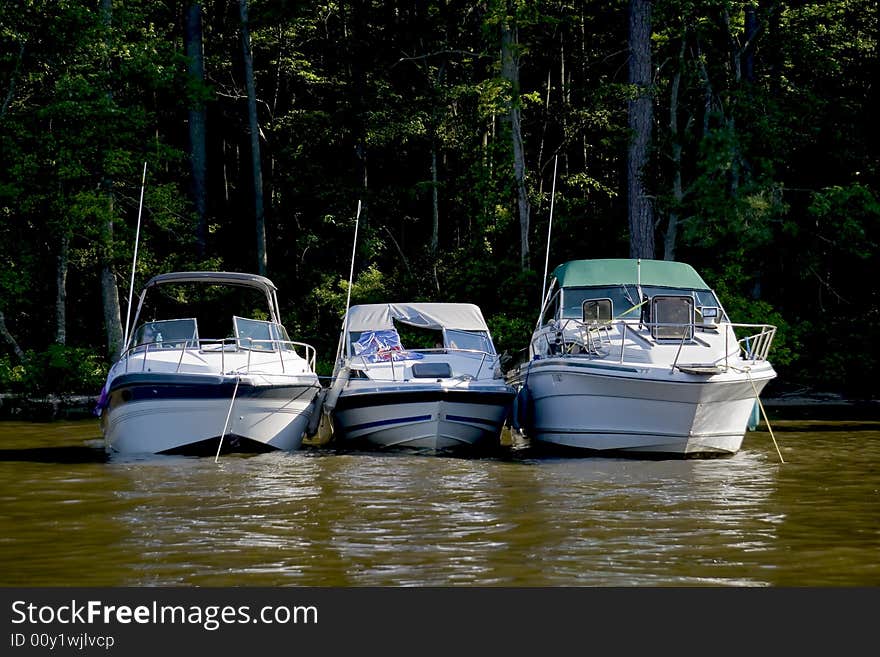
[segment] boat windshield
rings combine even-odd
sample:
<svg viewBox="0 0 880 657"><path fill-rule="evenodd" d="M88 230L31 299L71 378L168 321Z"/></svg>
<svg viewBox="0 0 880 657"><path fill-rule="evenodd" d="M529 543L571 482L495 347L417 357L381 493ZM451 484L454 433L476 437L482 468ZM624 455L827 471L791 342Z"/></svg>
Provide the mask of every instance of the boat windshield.
<svg viewBox="0 0 880 657"><path fill-rule="evenodd" d="M601 299L610 299L612 304L611 315L612 319L633 319L638 320L641 314L640 296L636 285L619 285L615 286L600 286L584 288L563 288L562 318L583 319L583 305L585 301ZM673 296L692 296L698 313L703 308L720 308L719 303L714 293L708 290L700 290L642 285L642 294L650 298L656 295Z"/></svg>
<svg viewBox="0 0 880 657"><path fill-rule="evenodd" d="M639 319L639 295L635 286L616 285L618 286L610 286L583 288L563 288L563 299L562 318L583 319L583 305L585 301L597 299L610 299L612 306L611 314L612 318L633 319Z"/></svg>
<svg viewBox="0 0 880 657"><path fill-rule="evenodd" d="M400 336L395 328L389 330L382 330L355 332L350 332L351 346L352 352L354 356L363 358L365 362L374 363L388 361L396 361L408 359L422 359L423 355L404 350Z"/></svg>
<svg viewBox="0 0 880 657"><path fill-rule="evenodd" d="M473 331L453 329L446 329L444 333L445 337L444 341L447 348L459 349L479 351L491 354L495 353L494 348L487 332L485 331Z"/></svg>
<svg viewBox="0 0 880 657"><path fill-rule="evenodd" d="M235 333L239 348L257 351L276 351L280 348L292 352L294 348L284 327L273 322L236 317L233 318Z"/></svg>
<svg viewBox="0 0 880 657"><path fill-rule="evenodd" d="M157 343L166 346L179 346L185 343L189 346L197 344L198 338L196 319L190 318L145 322L135 331L132 346L138 346L150 343Z"/></svg>
<svg viewBox="0 0 880 657"><path fill-rule="evenodd" d="M656 286L642 286L643 293L652 299L655 295L668 296L692 296L694 300L694 306L699 320L703 308L718 309L717 311L720 315L720 304L715 294L709 290L700 290L662 287ZM718 321L727 321L725 317L718 316Z"/></svg>

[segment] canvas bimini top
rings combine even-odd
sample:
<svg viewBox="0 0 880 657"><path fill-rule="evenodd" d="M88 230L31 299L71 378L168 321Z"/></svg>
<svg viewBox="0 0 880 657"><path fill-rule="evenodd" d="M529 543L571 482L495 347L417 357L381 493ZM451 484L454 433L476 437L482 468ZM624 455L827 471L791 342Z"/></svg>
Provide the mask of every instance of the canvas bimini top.
<svg viewBox="0 0 880 657"><path fill-rule="evenodd" d="M260 290L265 296L268 307L270 320L276 323L280 323L280 316L277 295L277 289L273 282L264 276L246 273L219 271L185 271L183 272L170 272L153 276L145 285L140 295L137 308L131 328L137 327L148 291L161 285L193 283L208 285L240 286ZM134 331L130 331L126 324L126 344L124 348L129 347L128 341L134 339Z"/></svg>
<svg viewBox="0 0 880 657"><path fill-rule="evenodd" d="M478 305L463 303L396 303L394 304L369 304L352 306L348 312L347 331L352 332L384 330L394 329L393 321L429 329L440 330L444 328L477 331L489 331Z"/></svg>
<svg viewBox="0 0 880 657"><path fill-rule="evenodd" d="M660 260L641 260L640 271L637 259L591 259L570 261L556 267L552 275L558 282L559 286L565 288L616 285L636 285L639 281L642 285L699 290L711 290L694 269L686 263Z"/></svg>
<svg viewBox="0 0 880 657"><path fill-rule="evenodd" d="M144 288L149 288L156 285L178 283L195 283L229 285L236 285L256 288L268 292L276 292L276 287L268 278L254 274L234 272L202 271L190 271L188 272L173 272L157 275L148 281Z"/></svg>

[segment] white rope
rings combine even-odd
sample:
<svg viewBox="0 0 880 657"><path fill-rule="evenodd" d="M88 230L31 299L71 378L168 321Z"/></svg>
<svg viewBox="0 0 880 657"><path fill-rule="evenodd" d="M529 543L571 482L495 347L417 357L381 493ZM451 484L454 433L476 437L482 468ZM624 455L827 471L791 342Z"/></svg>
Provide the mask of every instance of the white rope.
<svg viewBox="0 0 880 657"><path fill-rule="evenodd" d="M229 423L240 380L240 377L237 377L233 393L228 410L222 433L221 434L215 458L215 463L218 463L223 442Z"/></svg>

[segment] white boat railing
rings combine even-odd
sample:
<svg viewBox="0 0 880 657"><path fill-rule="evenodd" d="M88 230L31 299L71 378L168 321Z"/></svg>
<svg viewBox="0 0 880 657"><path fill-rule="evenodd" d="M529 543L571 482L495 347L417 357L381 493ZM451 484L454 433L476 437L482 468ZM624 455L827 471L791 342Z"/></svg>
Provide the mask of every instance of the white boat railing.
<svg viewBox="0 0 880 657"><path fill-rule="evenodd" d="M274 373L265 368L276 361L262 361L256 364L252 363L252 354L277 354L282 374L286 373L285 368L291 362L285 360L284 355L292 353L301 358L295 348L300 347L304 352L304 358L310 371L314 372L316 364L316 350L313 346L303 342L286 340L239 338L225 338L221 339L183 339L165 340L161 342L146 342L134 345L127 350L124 355L126 374L132 364L139 361L141 371L145 371L150 355L180 351L174 373L180 373L184 357L187 353L198 354L220 354L220 364L214 373L227 374L227 354L247 354L246 364L235 367L239 374L261 374Z"/></svg>
<svg viewBox="0 0 880 657"><path fill-rule="evenodd" d="M748 329L756 331L738 340L737 341L744 359L746 360L757 361L767 360L771 345L777 331L777 327L772 325L758 324L729 324L734 330L738 329Z"/></svg>
<svg viewBox="0 0 880 657"><path fill-rule="evenodd" d="M402 351L390 350L381 350L375 354L369 354L381 357L388 355L388 359L371 362L364 356L356 356L351 359L353 369L369 372L370 379L378 381L393 381L404 380L404 368L423 361L405 357L407 352L432 355L455 354L462 354L480 356L479 362L475 367L464 367L460 365L472 359L456 358L453 363L449 360L431 360L426 362L441 363L449 363L453 379L464 379L469 380L478 379L487 363L491 366L498 363L500 355L478 350L446 347L425 349L410 349ZM383 376L385 368L390 369L391 377Z"/></svg>
<svg viewBox="0 0 880 657"><path fill-rule="evenodd" d="M586 322L573 318L566 318L546 328L533 341L533 354L543 351L552 356L565 356L591 358L607 358L615 348L619 349L618 362L622 364L625 360L627 338L640 343L643 348L650 349L660 345L677 347L676 354L671 364L673 370L678 366L684 345L719 350L703 338L710 335L724 334L723 355L711 359L710 365L721 366L726 370L730 367L730 359L734 357L753 362L766 361L778 327L772 325L720 322L716 324L644 322L633 320ZM668 337L656 338L656 329L666 329ZM536 349L535 340L542 342L545 349ZM738 337L742 332L748 332L745 337Z"/></svg>

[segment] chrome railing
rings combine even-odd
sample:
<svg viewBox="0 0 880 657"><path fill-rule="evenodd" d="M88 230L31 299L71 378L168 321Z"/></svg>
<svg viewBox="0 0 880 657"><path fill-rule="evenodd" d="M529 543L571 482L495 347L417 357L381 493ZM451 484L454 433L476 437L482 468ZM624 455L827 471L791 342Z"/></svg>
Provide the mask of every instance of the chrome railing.
<svg viewBox="0 0 880 657"><path fill-rule="evenodd" d="M587 322L572 318L565 318L552 327L546 327L532 342L533 356L543 352L552 357L565 356L592 358L607 358L615 349L619 349L618 362L622 364L625 360L627 337L647 350L659 346L677 346L676 354L671 365L673 370L677 367L685 345L695 345L709 350L713 346L702 338L723 333L724 339L724 354L713 359L711 364L729 369L731 358L736 357L753 362L766 360L777 330L776 326L765 324L752 324L721 322L717 324L641 322L634 320ZM667 337L657 337L657 329L666 329ZM749 334L743 337L738 337L744 330Z"/></svg>
<svg viewBox="0 0 880 657"><path fill-rule="evenodd" d="M486 364L497 364L500 359L500 355L479 350L447 347L442 348L395 350L381 350L375 354L355 356L351 358L352 368L367 372L372 380L381 381L393 381L404 380L404 372L407 365L423 361L419 359L407 358L405 354L409 353L430 354L464 354L479 355L480 359L475 368L460 366L467 361L463 359L455 359L455 368L450 360L432 360L427 362L447 362L450 366L453 379L478 379ZM376 355L380 358L386 354L390 355L387 360L382 359L370 362L367 357ZM391 377L383 376L385 368L390 369Z"/></svg>
<svg viewBox="0 0 880 657"><path fill-rule="evenodd" d="M744 359L753 361L767 360L771 345L777 331L777 327L772 325L756 324L729 324L734 329L741 328L755 330L757 331L752 334L737 340L739 346Z"/></svg>
<svg viewBox="0 0 880 657"><path fill-rule="evenodd" d="M186 339L164 340L160 343L154 342L145 342L134 345L127 349L123 356L126 374L131 364L140 360L141 370L145 372L150 355L159 352L166 353L180 351L175 373L179 373L186 353L213 354L220 353L220 365L216 373L227 374L226 366L227 354L247 354L246 364L237 367L241 374L263 374L268 373L263 369L253 370L252 354L277 354L282 373L285 373L286 362L283 355L292 353L299 357L296 347L300 347L304 352L304 358L310 371L314 372L316 364L316 349L311 345L297 341L268 339L264 340L245 338L225 338L221 339ZM269 364L269 361L262 361L256 366L262 368Z"/></svg>

